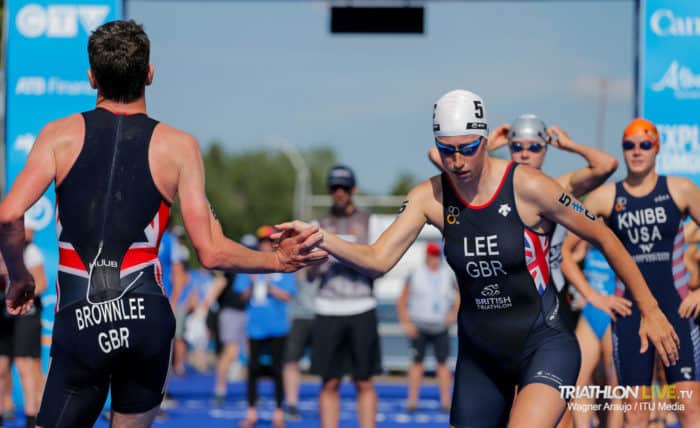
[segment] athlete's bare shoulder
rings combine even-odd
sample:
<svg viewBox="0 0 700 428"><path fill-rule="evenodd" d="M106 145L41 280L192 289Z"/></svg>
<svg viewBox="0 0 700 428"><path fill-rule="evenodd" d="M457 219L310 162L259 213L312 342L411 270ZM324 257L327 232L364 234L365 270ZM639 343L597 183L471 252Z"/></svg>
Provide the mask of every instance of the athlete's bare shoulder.
<svg viewBox="0 0 700 428"><path fill-rule="evenodd" d="M694 189L696 186L693 181L685 177L673 176L667 176L667 184L670 191L686 192Z"/></svg>
<svg viewBox="0 0 700 428"><path fill-rule="evenodd" d="M408 198L417 202L426 203L433 201L441 202L442 198L442 184L441 175L436 175L418 184L410 191L409 190Z"/></svg>
<svg viewBox="0 0 700 428"><path fill-rule="evenodd" d="M691 180L685 177L673 176L667 176L667 184L670 194L680 210L684 211L687 209L689 202L697 197L699 190L697 185Z"/></svg>
<svg viewBox="0 0 700 428"><path fill-rule="evenodd" d="M149 150L149 163L154 182L166 200L172 201L176 196L181 170L197 170L202 168L202 161L201 154L197 140L193 135L167 124L160 122L154 129Z"/></svg>
<svg viewBox="0 0 700 428"><path fill-rule="evenodd" d="M605 217L609 217L612 211L616 189L615 183L606 183L592 190L585 198L584 204L593 214Z"/></svg>
<svg viewBox="0 0 700 428"><path fill-rule="evenodd" d="M47 142L55 146L63 145L67 143L74 142L82 143L85 126L84 121L81 114L73 114L47 123L42 130L39 136L40 142Z"/></svg>
<svg viewBox="0 0 700 428"><path fill-rule="evenodd" d="M160 122L153 131L152 144L154 143L165 146L164 148L171 150L192 148L192 146L198 146L196 138L192 135L184 131L162 122Z"/></svg>
<svg viewBox="0 0 700 428"><path fill-rule="evenodd" d="M416 185L408 194L401 210L402 212L409 204L413 209L417 208L424 216L427 221L441 228L442 214L442 184L441 175L436 175Z"/></svg>
<svg viewBox="0 0 700 428"><path fill-rule="evenodd" d="M46 144L49 145L55 159L56 171L55 179L57 184L62 182L63 178L65 177L78 156L83 146L85 130L85 124L82 115L78 113L67 116L53 121L46 124L36 141L35 146Z"/></svg>
<svg viewBox="0 0 700 428"><path fill-rule="evenodd" d="M545 174L540 170L527 165L519 164L513 175L514 187L517 195L529 200L529 196L537 195L539 191L541 191L543 184L551 184L555 183L559 186L558 182Z"/></svg>

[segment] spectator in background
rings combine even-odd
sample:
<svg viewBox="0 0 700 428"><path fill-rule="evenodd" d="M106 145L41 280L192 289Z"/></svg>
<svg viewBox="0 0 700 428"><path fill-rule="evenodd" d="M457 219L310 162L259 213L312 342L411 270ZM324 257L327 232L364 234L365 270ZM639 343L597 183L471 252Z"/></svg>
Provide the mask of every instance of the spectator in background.
<svg viewBox="0 0 700 428"><path fill-rule="evenodd" d="M172 228L172 234L175 239L172 243L173 263L172 269L175 274L173 284L173 291L170 302L174 303L174 313L176 321L176 325L173 360L173 369L176 375L181 376L185 374L185 366L187 351L187 345L184 339L185 320L188 314L194 307L196 295L192 293L194 286L191 276L189 274L189 251L185 243L185 232L182 226L177 225Z"/></svg>
<svg viewBox="0 0 700 428"><path fill-rule="evenodd" d="M273 414L272 425L276 428L284 426L283 399L284 393L282 369L286 338L290 328L286 305L296 293L295 279L293 274L272 273L274 274L244 274L237 276L234 289L241 293L242 297L247 300L249 351L247 382L248 411L246 419L240 422L240 427L247 428L255 426L258 420L256 406L258 398L257 389L257 381L264 374L263 357L269 357L269 373L274 381L276 408ZM273 243L271 237L275 229L269 225L258 228L259 250L265 252L273 251Z"/></svg>
<svg viewBox="0 0 700 428"><path fill-rule="evenodd" d="M407 410L416 411L424 370L423 361L425 356L427 345L431 344L437 361L436 372L440 393L440 401L443 411L449 412L451 402L450 389L452 382L451 372L446 363L450 352L449 328L456 320L459 307L459 296L456 289L456 280L450 268L442 263L440 246L436 243L429 243L426 248L425 263L418 266L408 279L397 302L398 317L405 332L410 339L413 356L413 362L408 371L408 391Z"/></svg>
<svg viewBox="0 0 700 428"><path fill-rule="evenodd" d="M170 223L161 239L158 256L161 266L162 285L170 301L174 312L177 298L174 294L175 290L179 290L186 284L187 280L183 257L185 254L180 246L178 242L178 235L184 235L184 231L181 226L174 226Z"/></svg>
<svg viewBox="0 0 700 428"><path fill-rule="evenodd" d="M39 407L43 385L43 380L41 372L41 314L42 304L39 296L47 289L47 280L44 268L44 259L40 249L33 241L34 231L28 224L25 229L25 245L23 256L25 265L34 278L36 288L35 292L34 307L25 315L12 317L4 313L2 323L2 333L0 339L0 376L6 380L5 394L11 395L11 377L10 366L13 361L19 372L24 404L25 420L25 427L33 428L36 423L36 416Z"/></svg>
<svg viewBox="0 0 700 428"><path fill-rule="evenodd" d="M25 420L25 427L34 428L43 388L43 380L41 366L41 314L42 304L39 296L47 289L47 280L44 268L44 258L38 246L33 241L34 231L29 224L25 229L25 246L23 254L24 262L27 268L32 275L36 286L35 293L34 306L27 314L13 317L3 312L0 329L0 375L5 383L4 394L11 397L12 382L10 369L12 361L16 366L20 376L24 404Z"/></svg>
<svg viewBox="0 0 700 428"><path fill-rule="evenodd" d="M285 393L287 408L287 415L290 419L295 420L300 418L298 407L300 380L301 375L299 362L304 355L305 351L312 343L312 332L315 309L314 301L318 287L318 281L308 281L305 269L296 274L297 284L297 292L290 304L290 314L292 321L291 331L287 339L285 354L284 379Z"/></svg>
<svg viewBox="0 0 700 428"><path fill-rule="evenodd" d="M186 273L182 258L183 254L178 243L178 239L176 233L183 233L175 229L178 227L169 223L167 228L162 235L160 246L158 250L158 257L160 264L162 286L169 300L174 314L176 309L177 295L187 281ZM166 392L161 403L161 410L156 414L159 421L165 417L163 410L177 405L169 396L166 383ZM107 413L103 415L107 418Z"/></svg>
<svg viewBox="0 0 700 428"><path fill-rule="evenodd" d="M208 270L202 269L188 269L188 273L189 281L185 289L187 297L181 300L187 308L182 335L183 342L186 346L184 350L186 361L193 367L200 372L206 372L209 366L208 349L211 336L209 329L206 322L207 312L197 310L201 307L201 303L214 283L214 276Z"/></svg>
<svg viewBox="0 0 700 428"><path fill-rule="evenodd" d="M373 294L373 280L365 274L334 259L320 266L308 270L309 279L321 278L316 299L316 315L314 322L311 373L321 376L322 384L319 400L321 423L322 428L334 428L338 426L340 415L340 400L339 389L343 375L350 374L355 385L359 424L361 428L370 428L376 426L377 396L372 377L381 373L381 356L376 309L377 304ZM348 166L336 165L328 173L327 186L333 202L330 213L320 220L321 227L347 241L365 244L369 242L369 214L356 208L351 197L356 192L356 182L354 173Z"/></svg>
<svg viewBox="0 0 700 428"><path fill-rule="evenodd" d="M236 274L217 272L215 276L214 283L207 293L199 309L202 314L207 314L214 303L218 302L218 334L222 347L217 364L214 397L215 405L223 404L227 390L227 383L229 371L232 364L238 361L241 349L245 345L247 318L246 308L247 302L238 291L234 290L234 285ZM258 245L258 240L253 234L245 234L239 242L250 249L256 249Z"/></svg>

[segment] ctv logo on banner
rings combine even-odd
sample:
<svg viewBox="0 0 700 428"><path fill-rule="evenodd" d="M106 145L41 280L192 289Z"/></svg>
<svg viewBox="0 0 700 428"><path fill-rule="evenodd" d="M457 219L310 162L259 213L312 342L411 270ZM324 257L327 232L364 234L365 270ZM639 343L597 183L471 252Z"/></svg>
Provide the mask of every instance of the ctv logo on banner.
<svg viewBox="0 0 700 428"><path fill-rule="evenodd" d="M72 38L77 36L81 27L87 35L100 25L104 23L110 12L110 7L106 5L52 5L44 6L37 4L28 4L19 10L16 16L15 22L18 32L25 37L32 38L43 36L50 38Z"/></svg>

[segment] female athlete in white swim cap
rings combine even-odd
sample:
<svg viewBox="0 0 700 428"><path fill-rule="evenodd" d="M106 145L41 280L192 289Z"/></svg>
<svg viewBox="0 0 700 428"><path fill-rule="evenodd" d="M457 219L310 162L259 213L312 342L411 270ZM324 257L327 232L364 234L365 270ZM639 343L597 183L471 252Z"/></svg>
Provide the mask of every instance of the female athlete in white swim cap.
<svg viewBox="0 0 700 428"><path fill-rule="evenodd" d="M391 269L415 240L425 224L431 223L443 232L444 253L459 282L461 299L458 323L459 349L450 422L456 428L480 426L554 427L565 409L564 391L575 384L581 355L575 337L560 322L556 293L551 285L547 258L549 233L557 222L590 241L608 257L618 276L627 284L642 311L643 322L639 331L643 343L654 342L666 364L677 360L677 336L657 305L636 265L616 238L556 182L535 169L489 156L486 149L488 130L486 106L480 96L468 91L456 90L446 94L435 103L433 117L434 141L447 171L424 181L410 191L395 222L371 245L349 243L326 230L320 247L339 259L372 276L382 275ZM303 222L294 221L276 226L287 234L301 232L312 226ZM514 401L515 386L519 394Z"/></svg>

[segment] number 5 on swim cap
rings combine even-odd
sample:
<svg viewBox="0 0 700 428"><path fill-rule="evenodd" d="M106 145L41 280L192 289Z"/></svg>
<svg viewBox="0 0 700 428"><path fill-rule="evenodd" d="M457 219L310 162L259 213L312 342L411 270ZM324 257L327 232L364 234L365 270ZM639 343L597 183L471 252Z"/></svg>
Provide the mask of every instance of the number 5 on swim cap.
<svg viewBox="0 0 700 428"><path fill-rule="evenodd" d="M478 95L469 91L463 90L452 90L438 99L434 106L433 117L433 129L435 137L444 136L473 135L478 135L484 137L488 137L488 125L486 109L482 98Z"/></svg>

